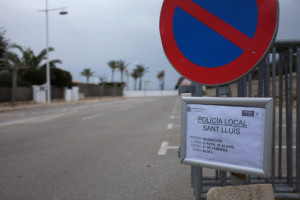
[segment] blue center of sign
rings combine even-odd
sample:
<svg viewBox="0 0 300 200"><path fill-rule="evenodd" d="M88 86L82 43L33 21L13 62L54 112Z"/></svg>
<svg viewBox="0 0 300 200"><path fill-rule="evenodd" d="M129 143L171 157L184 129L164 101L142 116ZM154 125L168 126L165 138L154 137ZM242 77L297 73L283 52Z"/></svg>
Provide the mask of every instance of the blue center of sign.
<svg viewBox="0 0 300 200"><path fill-rule="evenodd" d="M176 43L185 57L195 64L201 66L210 68L223 66L233 61L241 55L244 51L240 48L192 16L178 7L176 7L173 19L173 31ZM253 38L257 27L258 15L256 0L192 0L197 4L232 26L249 37Z"/></svg>

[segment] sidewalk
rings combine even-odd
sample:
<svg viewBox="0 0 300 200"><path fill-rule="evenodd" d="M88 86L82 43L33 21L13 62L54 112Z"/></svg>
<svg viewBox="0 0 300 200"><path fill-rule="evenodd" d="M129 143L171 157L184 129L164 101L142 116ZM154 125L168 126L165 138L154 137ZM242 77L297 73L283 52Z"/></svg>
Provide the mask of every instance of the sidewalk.
<svg viewBox="0 0 300 200"><path fill-rule="evenodd" d="M69 104L67 105L82 103L91 103L103 101L124 99L124 97L105 97L101 98L97 97L88 97L90 98L85 98L78 101L71 101L67 102L63 100L52 100L50 105L49 105L46 103L35 103L34 101L30 101L16 102L15 106L13 107L11 106L11 102L0 103L0 113L3 112L7 112L19 110L29 109L35 107L42 107L51 106Z"/></svg>

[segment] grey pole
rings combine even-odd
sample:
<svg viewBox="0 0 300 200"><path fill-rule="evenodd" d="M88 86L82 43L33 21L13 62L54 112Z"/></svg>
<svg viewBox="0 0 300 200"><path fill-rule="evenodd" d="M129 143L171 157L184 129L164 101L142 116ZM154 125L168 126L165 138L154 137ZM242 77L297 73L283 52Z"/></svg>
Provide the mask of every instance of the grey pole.
<svg viewBox="0 0 300 200"><path fill-rule="evenodd" d="M275 188L275 153L275 148L276 140L275 142L276 132L276 101L273 105L273 122L272 139L272 169L271 167L272 173L272 178L271 180L272 184L274 190ZM272 95L273 99L276 99L276 46L274 46L272 50Z"/></svg>
<svg viewBox="0 0 300 200"><path fill-rule="evenodd" d="M46 19L46 81L47 97L47 103L50 104L51 104L51 98L50 94L51 96L50 79L50 74L49 57L49 49L48 51L49 43L49 29L48 25L49 27L48 20L48 0L46 0L46 7L45 11Z"/></svg>
<svg viewBox="0 0 300 200"><path fill-rule="evenodd" d="M296 192L300 193L300 47L297 47L297 83L296 81L297 87L297 111L296 136Z"/></svg>
<svg viewBox="0 0 300 200"><path fill-rule="evenodd" d="M45 10L37 10L40 12L45 12L46 20L46 84L47 96L47 100L48 104L51 104L51 95L50 78L50 74L49 57L49 27L48 12L51 11L62 10L67 8L65 7L62 8L48 9L48 0L45 0ZM62 15L66 15L67 13L66 11L62 11L58 14Z"/></svg>

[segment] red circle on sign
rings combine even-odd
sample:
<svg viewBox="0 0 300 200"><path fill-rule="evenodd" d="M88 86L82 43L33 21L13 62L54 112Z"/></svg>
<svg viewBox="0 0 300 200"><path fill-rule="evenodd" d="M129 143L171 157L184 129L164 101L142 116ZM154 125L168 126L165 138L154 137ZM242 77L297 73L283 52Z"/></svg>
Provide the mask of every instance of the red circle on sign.
<svg viewBox="0 0 300 200"><path fill-rule="evenodd" d="M258 19L256 31L253 38L250 38L198 5L191 0L165 0L162 7L160 19L160 31L162 43L165 53L170 62L178 72L187 78L195 82L210 85L216 85L225 84L236 80L249 72L257 66L267 53L276 37L278 25L278 6L276 0L256 0L258 12ZM245 51L237 58L233 61L223 66L211 68L194 64L183 55L176 43L173 31L173 15L177 6L184 10L188 10L188 13L205 24L218 33Z"/></svg>

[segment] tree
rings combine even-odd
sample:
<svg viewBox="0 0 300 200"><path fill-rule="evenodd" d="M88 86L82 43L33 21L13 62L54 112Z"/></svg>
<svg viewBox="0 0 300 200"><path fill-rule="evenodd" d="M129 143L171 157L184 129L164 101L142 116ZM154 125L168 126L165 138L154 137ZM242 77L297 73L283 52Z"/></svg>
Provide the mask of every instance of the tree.
<svg viewBox="0 0 300 200"><path fill-rule="evenodd" d="M13 43L12 47L20 51L22 57L18 57L18 55L14 53L15 57L15 61L16 60L18 59L18 63L23 66L27 68L23 70L20 70L20 74L19 75L21 79L25 81L34 85L40 85L45 83L46 81L46 62L43 62L46 58L47 55L46 48L41 51L38 55L35 55L32 49L28 48L24 48L21 46ZM49 63L50 69L56 68L57 63L61 64L62 62L61 60L57 59L53 60L50 60ZM50 51L54 51L54 48L51 47L47 49Z"/></svg>
<svg viewBox="0 0 300 200"><path fill-rule="evenodd" d="M103 75L100 75L99 78L100 83L105 83L107 81L107 77L104 73Z"/></svg>
<svg viewBox="0 0 300 200"><path fill-rule="evenodd" d="M159 80L159 82L160 90L164 90L164 79L165 73L163 69L162 71L158 72L157 77Z"/></svg>
<svg viewBox="0 0 300 200"><path fill-rule="evenodd" d="M17 86L17 75L18 71L22 66L22 64L19 59L17 55L17 54L12 53L10 52L6 52L5 58L3 63L2 61L2 64L5 63L4 65L7 67L12 74L12 89L11 102L11 106L14 107L15 105L16 90Z"/></svg>
<svg viewBox="0 0 300 200"><path fill-rule="evenodd" d="M46 66L46 62L43 63L43 62L46 58L47 54L46 48L41 51L38 55L35 55L32 49L28 48L23 48L23 47L19 45L13 44L12 47L17 49L21 52L22 56L21 61L23 64L23 65L28 66L31 68L36 69L41 68ZM49 63L50 68L55 68L57 63L61 65L62 61L58 59L54 59L56 60L50 60ZM48 49L49 52L54 51L54 48L50 47Z"/></svg>
<svg viewBox="0 0 300 200"><path fill-rule="evenodd" d="M14 107L15 105L15 99L16 95L17 83L18 72L20 69L28 67L22 61L17 54L13 52L7 51L4 55L4 59L2 63L2 65L8 69L12 74L12 91L11 102L11 106ZM13 47L14 48L15 48L14 44Z"/></svg>
<svg viewBox="0 0 300 200"><path fill-rule="evenodd" d="M147 71L148 73L148 67L143 66L145 65L138 64L137 66L136 64L136 69L139 79L140 79L139 84L139 90L143 89L142 88L142 78Z"/></svg>
<svg viewBox="0 0 300 200"><path fill-rule="evenodd" d="M105 87L105 82L106 84L107 79L106 75L102 74L104 75L99 76L100 84L101 84L100 91L100 96L102 97L103 96Z"/></svg>
<svg viewBox="0 0 300 200"><path fill-rule="evenodd" d="M46 83L46 63L42 61L45 59L47 54L45 49L43 50L36 56L33 51L29 48L23 48L21 45L14 44L9 47L17 50L21 52L21 57L16 53L12 51L6 51L4 55L4 59L2 61L2 67L12 74L12 106L16 105L15 104L16 88L18 84L17 82L18 78L23 84L30 85L34 84L39 85ZM72 76L69 72L56 68L56 63L62 63L59 59L49 61L50 66L51 70L51 79L54 86L62 87L66 86L71 87ZM48 51L53 51L53 48L49 48ZM17 72L20 71L20 73Z"/></svg>
<svg viewBox="0 0 300 200"><path fill-rule="evenodd" d="M131 74L131 76L134 80L134 90L136 90L136 82L139 77L138 73L136 69L135 68Z"/></svg>
<svg viewBox="0 0 300 200"><path fill-rule="evenodd" d="M116 62L118 70L120 71L120 79L122 83L123 81L123 76L125 69L126 71L126 67L127 67L129 63L126 63L125 60L120 60Z"/></svg>
<svg viewBox="0 0 300 200"><path fill-rule="evenodd" d="M5 58L5 54L7 51L9 47L9 43L7 39L5 39L5 30L2 28L0 28L0 69L3 69L4 65L3 67L3 63Z"/></svg>
<svg viewBox="0 0 300 200"><path fill-rule="evenodd" d="M66 87L71 88L72 86L72 76L70 72L57 68L52 68L51 71L51 85L62 88L62 87ZM43 70L46 71L46 67L42 67Z"/></svg>
<svg viewBox="0 0 300 200"><path fill-rule="evenodd" d="M89 82L89 78L93 76L94 75L94 71L93 73L89 68L85 68L81 73L81 75L86 77L86 79L87 85Z"/></svg>
<svg viewBox="0 0 300 200"><path fill-rule="evenodd" d="M117 61L112 60L107 63L112 70L112 74L111 81L112 83L114 79L114 73L117 68L118 68Z"/></svg>

